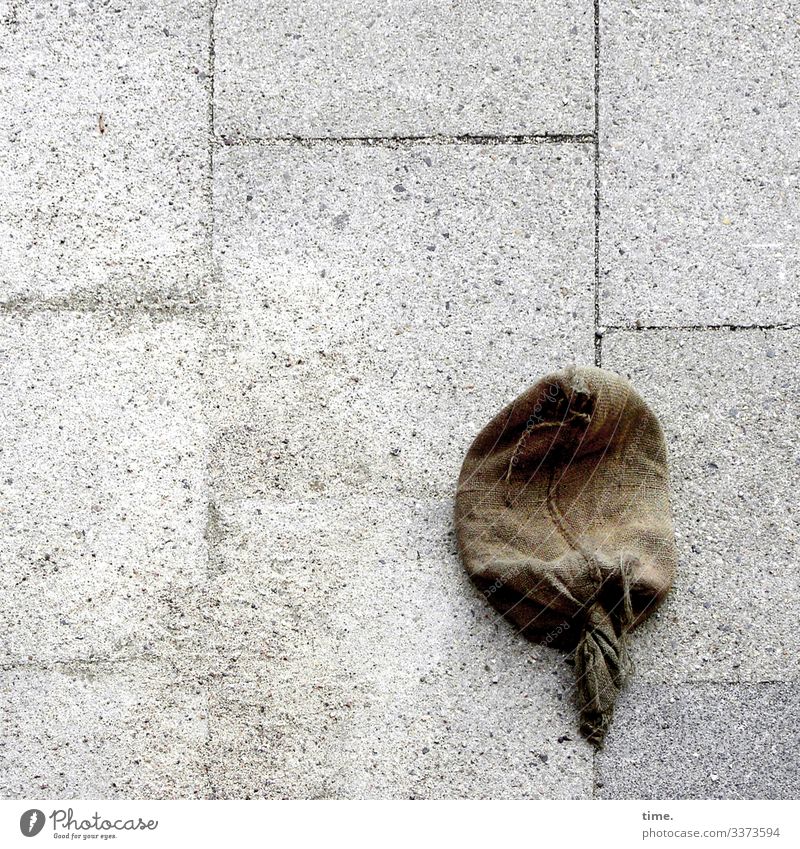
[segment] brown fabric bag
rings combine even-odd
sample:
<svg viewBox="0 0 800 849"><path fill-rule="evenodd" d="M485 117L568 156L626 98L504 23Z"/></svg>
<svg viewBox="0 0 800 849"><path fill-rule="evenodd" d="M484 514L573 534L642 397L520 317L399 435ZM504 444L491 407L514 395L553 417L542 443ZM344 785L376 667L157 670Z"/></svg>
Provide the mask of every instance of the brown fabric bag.
<svg viewBox="0 0 800 849"><path fill-rule="evenodd" d="M659 421L626 379L600 368L572 367L541 380L496 416L480 433L468 451L459 477L455 517L459 551L467 571L491 602L529 638L574 650L577 694L582 716L581 731L599 746L609 726L616 698L629 669L625 646L627 633L652 613L670 588L677 561L670 507L666 447Z"/></svg>

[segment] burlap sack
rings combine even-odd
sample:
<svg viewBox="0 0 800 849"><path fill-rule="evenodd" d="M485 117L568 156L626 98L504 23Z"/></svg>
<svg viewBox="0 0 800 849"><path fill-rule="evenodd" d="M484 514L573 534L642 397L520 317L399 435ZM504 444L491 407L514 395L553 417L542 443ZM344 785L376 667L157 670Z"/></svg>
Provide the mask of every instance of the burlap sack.
<svg viewBox="0 0 800 849"><path fill-rule="evenodd" d="M655 416L626 379L603 369L572 367L541 380L496 416L478 435L465 458L458 484L455 522L460 553L467 571L491 602L529 638L574 650L577 693L584 735L600 746L612 716L614 703L629 668L625 647L626 633L650 615L669 590L677 561L669 499L667 458L663 433Z"/></svg>

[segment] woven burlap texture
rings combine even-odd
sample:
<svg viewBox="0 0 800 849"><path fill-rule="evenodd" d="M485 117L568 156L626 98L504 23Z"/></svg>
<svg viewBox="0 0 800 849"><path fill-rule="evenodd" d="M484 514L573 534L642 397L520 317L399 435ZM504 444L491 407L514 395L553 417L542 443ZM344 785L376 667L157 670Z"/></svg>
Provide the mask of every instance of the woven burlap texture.
<svg viewBox="0 0 800 849"><path fill-rule="evenodd" d="M677 565L670 505L667 454L662 428L650 408L624 377L595 367L572 367L542 379L494 417L475 439L463 463L456 497L455 522L460 555L468 573L498 610L530 639L565 648L574 654L577 696L583 733L596 745L601 745L612 718L615 701L630 668L627 652L627 633L650 615L668 592Z"/></svg>

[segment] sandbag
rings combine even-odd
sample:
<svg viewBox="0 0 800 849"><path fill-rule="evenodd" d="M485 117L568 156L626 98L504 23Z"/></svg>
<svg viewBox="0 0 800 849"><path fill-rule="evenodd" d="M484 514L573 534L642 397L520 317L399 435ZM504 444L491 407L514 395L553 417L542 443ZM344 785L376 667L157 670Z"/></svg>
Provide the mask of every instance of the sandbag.
<svg viewBox="0 0 800 849"><path fill-rule="evenodd" d="M654 611L670 588L677 560L670 506L667 454L663 432L656 417L628 380L612 372L594 367L572 367L542 379L494 417L476 437L463 462L455 503L455 524L460 555L467 571L491 603L528 638L567 649L573 654L582 733L597 746L601 745L612 718L615 700L630 670L627 649L628 633Z"/></svg>

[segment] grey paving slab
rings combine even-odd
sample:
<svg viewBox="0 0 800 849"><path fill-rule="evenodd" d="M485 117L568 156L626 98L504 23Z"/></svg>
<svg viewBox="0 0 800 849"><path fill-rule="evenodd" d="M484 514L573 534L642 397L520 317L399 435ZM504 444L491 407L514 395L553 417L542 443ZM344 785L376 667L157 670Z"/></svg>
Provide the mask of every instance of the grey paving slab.
<svg viewBox="0 0 800 849"><path fill-rule="evenodd" d="M657 615L636 632L633 648L638 677L662 682L794 680L798 677L800 646L796 624L800 613L797 591L798 503L796 495L800 481L800 456L797 443L798 395L797 359L800 352L800 334L797 330L753 331L668 331L612 332L603 339L603 365L628 375L653 406L664 425L670 457L676 532L679 546L679 565L674 589Z"/></svg>
<svg viewBox="0 0 800 849"><path fill-rule="evenodd" d="M210 694L210 780L216 794L223 797L384 798L587 797L592 788L592 749L579 737L572 695L573 671L554 650L525 642L489 606L481 594L469 584L454 550L451 500L378 499L369 497L292 499L277 497L221 504L215 534L218 556L206 603L210 651L219 659Z"/></svg>
<svg viewBox="0 0 800 849"><path fill-rule="evenodd" d="M214 483L221 497L259 496L271 492L385 492L429 495L453 490L464 451L487 419L543 373L571 361L592 362L593 185L591 151L582 146L467 146L437 145L385 147L277 145L222 151L216 183L216 257L220 267L219 303L223 308L207 370L213 393L208 405L216 433L213 461Z"/></svg>
<svg viewBox="0 0 800 849"><path fill-rule="evenodd" d="M593 127L593 7L590 0L530 3L523 0L476 0L455 4L441 0L424 3L326 0L300 4L255 0L218 0L215 15L215 83L217 132L224 138L289 136L396 136L446 134L508 134L589 132Z"/></svg>
<svg viewBox="0 0 800 849"><path fill-rule="evenodd" d="M209 12L205 4L184 0L127 0L123 3L57 2L6 3L0 27L0 98L3 104L3 130L0 134L0 207L0 303L42 301L82 308L120 304L189 302L201 298L209 268L209 127L210 79L208 74Z"/></svg>
<svg viewBox="0 0 800 849"><path fill-rule="evenodd" d="M144 317L119 321L96 313L44 312L25 316L8 312L0 317L0 416L4 438L0 447L0 619L3 623L0 644L5 661L49 661L179 653L194 637L196 624L182 606L184 595L206 577L206 441L198 374L204 338L199 327L184 321L157 321Z"/></svg>
<svg viewBox="0 0 800 849"><path fill-rule="evenodd" d="M209 795L203 760L207 735L207 696L200 681L178 676L169 668L152 662L137 661L119 664L63 664L42 668L26 666L0 671L0 795L4 798L110 799L153 798L190 798Z"/></svg>
<svg viewBox="0 0 800 849"><path fill-rule="evenodd" d="M623 693L604 750L597 755L597 798L680 799L795 799L800 791L800 707L794 683L658 685L638 683Z"/></svg>
<svg viewBox="0 0 800 849"><path fill-rule="evenodd" d="M800 318L799 274L797 230L800 225L800 183L796 150L796 128L800 120L800 104L794 94L800 85L800 33L792 3L783 3L667 2L657 4L612 0L601 3L601 285L602 319L605 324L684 325L730 323L750 325L795 322Z"/></svg>

